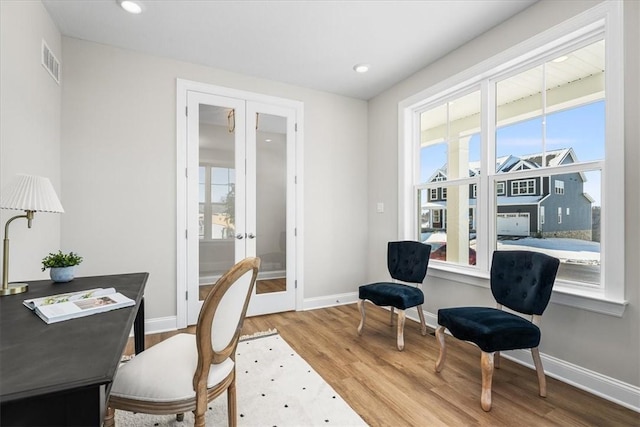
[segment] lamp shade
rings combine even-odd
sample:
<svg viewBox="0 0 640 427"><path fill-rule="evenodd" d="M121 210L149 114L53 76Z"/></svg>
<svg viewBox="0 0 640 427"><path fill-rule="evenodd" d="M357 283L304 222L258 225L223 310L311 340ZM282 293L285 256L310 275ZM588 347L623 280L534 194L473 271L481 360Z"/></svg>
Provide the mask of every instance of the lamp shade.
<svg viewBox="0 0 640 427"><path fill-rule="evenodd" d="M29 211L44 212L63 213L64 210L52 185L48 178L39 176L20 174L6 187L4 188L0 197L0 208Z"/></svg>

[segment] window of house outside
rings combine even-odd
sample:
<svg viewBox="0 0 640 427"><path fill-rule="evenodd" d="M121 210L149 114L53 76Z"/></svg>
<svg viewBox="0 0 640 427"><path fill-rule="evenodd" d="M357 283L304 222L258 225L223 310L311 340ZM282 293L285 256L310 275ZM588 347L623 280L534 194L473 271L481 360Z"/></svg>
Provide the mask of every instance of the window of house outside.
<svg viewBox="0 0 640 427"><path fill-rule="evenodd" d="M520 195L529 195L536 194L536 179L529 179L527 180L512 181L511 193L513 196Z"/></svg>
<svg viewBox="0 0 640 427"><path fill-rule="evenodd" d="M589 296L613 302L624 309L624 281L617 268L623 261L624 227L603 222L601 216L618 217L621 225L624 202L607 194L621 194L623 159L614 153L623 151L622 113L612 114L622 103L621 69L605 70L619 51L620 34L609 32L602 18L586 27L568 26L565 35L538 47L535 54L523 50L521 57L507 61L509 65L493 63L494 68L446 88L445 84L438 85L439 92L427 92L423 101L415 100L405 110L405 123L419 129L405 133L406 152L406 165L419 164L410 184L415 198L402 207L415 206L421 221L409 221L420 226L412 232L415 239L431 244L434 270L471 277L469 283L478 283L472 277L487 277L492 253L496 250L532 250L558 257L561 262L554 290L562 290L568 294ZM546 209L557 212L557 221L545 221ZM425 196L442 187L439 199ZM593 13L607 15L610 4ZM414 141L410 135L419 135L419 141Z"/></svg>

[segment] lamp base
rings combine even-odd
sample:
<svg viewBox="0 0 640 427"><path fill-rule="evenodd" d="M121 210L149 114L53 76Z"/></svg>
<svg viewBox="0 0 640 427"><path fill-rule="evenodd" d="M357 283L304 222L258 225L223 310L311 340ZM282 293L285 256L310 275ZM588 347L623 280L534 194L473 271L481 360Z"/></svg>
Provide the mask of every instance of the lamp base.
<svg viewBox="0 0 640 427"><path fill-rule="evenodd" d="M28 285L24 283L13 283L14 286L10 286L6 288L0 288L0 296L4 296L17 294L26 292L28 289Z"/></svg>

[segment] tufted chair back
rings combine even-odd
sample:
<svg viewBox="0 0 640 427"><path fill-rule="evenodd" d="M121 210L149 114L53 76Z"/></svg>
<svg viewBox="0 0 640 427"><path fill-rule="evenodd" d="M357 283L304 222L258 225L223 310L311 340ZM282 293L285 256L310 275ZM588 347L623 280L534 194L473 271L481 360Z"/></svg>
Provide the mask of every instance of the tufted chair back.
<svg viewBox="0 0 640 427"><path fill-rule="evenodd" d="M549 302L559 263L558 259L538 252L522 251L494 251L490 275L491 289L495 300L500 304L511 309L527 315L542 315Z"/></svg>
<svg viewBox="0 0 640 427"><path fill-rule="evenodd" d="M431 246L417 241L399 241L388 243L387 259L388 263L388 269L392 278L403 282L414 283L422 283L426 275L431 248ZM427 262L424 262L425 258Z"/></svg>

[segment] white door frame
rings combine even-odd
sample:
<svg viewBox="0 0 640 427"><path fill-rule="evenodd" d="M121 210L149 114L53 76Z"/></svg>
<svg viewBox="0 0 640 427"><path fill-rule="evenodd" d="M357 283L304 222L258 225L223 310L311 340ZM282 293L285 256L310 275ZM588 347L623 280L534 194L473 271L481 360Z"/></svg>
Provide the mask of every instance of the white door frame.
<svg viewBox="0 0 640 427"><path fill-rule="evenodd" d="M295 286L295 309L300 310L303 305L303 239L304 235L303 224L303 127L304 119L302 102L186 80L177 79L176 137L177 147L176 190L177 194L176 213L176 249L177 253L176 272L176 289L177 293L176 320L177 329L188 326L188 316L187 293L189 288L188 279L189 264L187 265L189 250L186 232L188 228L187 201L190 195L187 168L189 161L187 134L188 122L187 111L187 95L190 91L284 107L294 109L296 113L296 125L295 164L288 168L288 175L292 174L293 188L295 199L294 206L287 208L287 214L293 216L295 243L291 251L287 250L287 268L293 268L294 283L287 286Z"/></svg>

